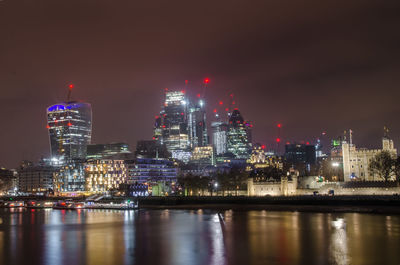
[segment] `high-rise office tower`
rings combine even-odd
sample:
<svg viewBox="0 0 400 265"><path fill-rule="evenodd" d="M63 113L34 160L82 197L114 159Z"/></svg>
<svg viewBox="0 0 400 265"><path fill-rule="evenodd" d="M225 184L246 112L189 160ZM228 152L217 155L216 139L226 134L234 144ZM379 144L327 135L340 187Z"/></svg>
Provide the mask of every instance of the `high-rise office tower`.
<svg viewBox="0 0 400 265"><path fill-rule="evenodd" d="M211 122L212 131L213 147L214 145L216 155L220 155L226 153L227 153L227 138L228 124L224 122L221 121Z"/></svg>
<svg viewBox="0 0 400 265"><path fill-rule="evenodd" d="M92 122L92 115L91 106L89 103L79 102L67 102L65 103L61 103L50 106L47 110L47 119L48 123L47 127L49 132L51 152L52 158L56 158L61 160L76 159L85 159L87 147L91 140Z"/></svg>
<svg viewBox="0 0 400 265"><path fill-rule="evenodd" d="M162 128L162 142L167 148L169 152L173 153L177 151L184 151L189 150L190 146L187 118L188 114L188 101L184 91L166 91L165 96L164 108L161 113L163 119Z"/></svg>
<svg viewBox="0 0 400 265"><path fill-rule="evenodd" d="M188 119L188 123L190 143L191 148L207 146L209 142L207 131L206 120L206 114L204 100L199 98L198 102L190 102L189 106Z"/></svg>
<svg viewBox="0 0 400 265"><path fill-rule="evenodd" d="M235 156L235 158L243 159L247 159L250 157L252 146L251 139L251 123L245 122L238 109L236 107L230 116L229 121L227 135L227 151Z"/></svg>

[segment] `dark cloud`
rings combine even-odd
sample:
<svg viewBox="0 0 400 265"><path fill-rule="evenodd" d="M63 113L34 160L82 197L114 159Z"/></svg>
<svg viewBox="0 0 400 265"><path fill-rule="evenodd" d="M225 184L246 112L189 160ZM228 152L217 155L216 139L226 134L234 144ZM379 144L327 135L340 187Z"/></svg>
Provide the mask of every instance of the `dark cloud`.
<svg viewBox="0 0 400 265"><path fill-rule="evenodd" d="M160 110L163 88L181 88L185 79L191 80L191 90L197 90L203 77L210 76L211 83L206 95L211 110L219 99L226 100L228 94L234 92L243 115L254 122L254 140L272 145L276 134L275 125L278 121L284 124L283 138L293 140L313 140L325 129L332 138L348 128L354 129L355 143L365 146L378 146L383 125L391 127L395 142L400 142L400 127L397 116L399 112L400 51L399 16L400 3L396 1L143 1L78 0L64 1L39 0L35 1L17 0L2 0L0 4L0 67L1 141L0 164L10 167L25 158L34 160L49 152L45 112L47 106L66 98L66 84L73 81L77 86L72 96L92 103L94 119L93 142L127 141L134 147L136 140L151 138L153 117Z"/></svg>

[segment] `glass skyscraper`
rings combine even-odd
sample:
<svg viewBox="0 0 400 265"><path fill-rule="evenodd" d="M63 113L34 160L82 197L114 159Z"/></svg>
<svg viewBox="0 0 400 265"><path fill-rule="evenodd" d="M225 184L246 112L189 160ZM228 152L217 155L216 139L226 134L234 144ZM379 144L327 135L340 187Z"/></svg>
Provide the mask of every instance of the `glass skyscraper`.
<svg viewBox="0 0 400 265"><path fill-rule="evenodd" d="M204 100L199 99L198 103L190 102L189 108L188 123L190 140L190 144L191 148L207 146L209 142L207 131L206 120L206 112L204 108Z"/></svg>
<svg viewBox="0 0 400 265"><path fill-rule="evenodd" d="M68 102L64 103L56 104L47 108L47 120L48 124L47 127L49 132L51 155L53 159L57 159L61 161L65 161L73 159L83 159L86 157L87 147L91 140L92 122L92 115L91 106L89 103L77 102Z"/></svg>
<svg viewBox="0 0 400 265"><path fill-rule="evenodd" d="M188 132L187 119L188 102L184 91L166 91L165 96L164 109L160 112L163 119L162 126L162 142L167 147L168 151L174 154L174 151L185 151L189 150L190 146L189 136Z"/></svg>
<svg viewBox="0 0 400 265"><path fill-rule="evenodd" d="M245 122L238 109L234 109L229 119L228 129L227 134L227 151L233 154L235 158L242 159L248 159L250 156L252 148L251 137L251 126L252 126L249 122Z"/></svg>
<svg viewBox="0 0 400 265"><path fill-rule="evenodd" d="M211 123L213 140L213 147L214 145L216 155L219 155L227 153L227 138L228 124L225 122L217 121Z"/></svg>
<svg viewBox="0 0 400 265"><path fill-rule="evenodd" d="M165 146L167 151L171 153L172 158L180 160L186 163L190 160L192 150L196 147L209 146L209 139L207 131L205 103L201 97L200 99L200 94L197 95L197 100L190 100L185 91L170 91L166 89L165 92L165 100L160 115L155 117L153 136L153 140L155 140L159 146Z"/></svg>

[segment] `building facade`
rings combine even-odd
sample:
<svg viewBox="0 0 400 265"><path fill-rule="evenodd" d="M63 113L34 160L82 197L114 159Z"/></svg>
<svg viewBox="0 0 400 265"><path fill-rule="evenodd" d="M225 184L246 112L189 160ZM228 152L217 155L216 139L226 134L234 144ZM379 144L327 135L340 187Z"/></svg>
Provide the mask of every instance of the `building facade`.
<svg viewBox="0 0 400 265"><path fill-rule="evenodd" d="M53 179L57 169L55 167L47 165L38 165L34 166L23 167L18 171L18 191L22 192L34 194L48 194L53 192Z"/></svg>
<svg viewBox="0 0 400 265"><path fill-rule="evenodd" d="M165 146L166 145L161 145L159 141L155 140L138 140L136 146L135 157L140 158L166 158L170 157L170 155Z"/></svg>
<svg viewBox="0 0 400 265"><path fill-rule="evenodd" d="M211 123L212 133L213 145L215 149L215 155L219 155L227 153L227 138L228 124L224 122L218 121Z"/></svg>
<svg viewBox="0 0 400 265"><path fill-rule="evenodd" d="M383 151L388 151L393 157L397 157L397 149L394 148L394 144L392 140L387 137L382 137L382 149L372 149L358 148L353 144L346 141L342 141L342 157L343 161L344 181L360 180L367 181L374 181L381 180L379 176L372 175L369 171L369 164L373 157Z"/></svg>
<svg viewBox="0 0 400 265"><path fill-rule="evenodd" d="M92 124L92 115L91 106L89 103L79 102L68 102L64 103L56 104L47 108L47 125L50 141L51 154L52 158L66 161L70 159L83 159L86 157L87 147L91 140Z"/></svg>
<svg viewBox="0 0 400 265"><path fill-rule="evenodd" d="M207 131L206 117L205 104L203 99L199 99L198 102L189 102L188 121L190 144L191 148L207 146L209 142Z"/></svg>
<svg viewBox="0 0 400 265"><path fill-rule="evenodd" d="M53 184L54 188L54 192L58 194L65 194L81 192L85 191L86 180L85 179L86 159L75 159L73 160L69 160L67 164L61 165L59 169L55 174Z"/></svg>
<svg viewBox="0 0 400 265"><path fill-rule="evenodd" d="M18 180L17 175L18 177L18 173L16 170L12 169L0 168L0 194L5 194L9 192L15 192L16 189L17 191L18 185Z"/></svg>
<svg viewBox="0 0 400 265"><path fill-rule="evenodd" d="M213 166L217 163L215 161L214 150L213 146L209 145L210 146L195 147L192 153L190 164L196 165L197 167L202 168L209 166Z"/></svg>
<svg viewBox="0 0 400 265"><path fill-rule="evenodd" d="M162 120L162 139L161 137L162 144L164 144L169 152L173 153L173 151L186 151L190 149L190 145L188 127L187 121L188 115L188 101L184 91L166 91L165 95L165 99L164 106L161 112Z"/></svg>
<svg viewBox="0 0 400 265"><path fill-rule="evenodd" d="M120 187L120 185L126 183L128 174L127 168L123 160L105 159L95 159L87 161L85 171L86 191L96 193L102 193L113 190L118 190Z"/></svg>
<svg viewBox="0 0 400 265"><path fill-rule="evenodd" d="M150 158L138 158L130 163L129 163L127 184L146 183L169 182L169 183L176 182L177 178L178 170L172 161L166 159L158 158L160 159Z"/></svg>
<svg viewBox="0 0 400 265"><path fill-rule="evenodd" d="M281 157L277 156L273 154L266 154L265 150L265 147L259 144L257 144L253 145L251 156L247 161L248 165L246 169L248 171L255 169L260 169L269 167L273 167L279 169L283 169L283 163Z"/></svg>
<svg viewBox="0 0 400 265"><path fill-rule="evenodd" d="M276 181L256 180L253 178L249 178L247 185L248 196L289 196L296 195L297 191L297 175L293 175L290 177L282 177L280 181Z"/></svg>
<svg viewBox="0 0 400 265"><path fill-rule="evenodd" d="M238 109L234 109L229 119L228 129L227 134L227 152L233 154L235 158L242 159L248 159L250 156L252 148L251 137L251 124L245 122L241 114Z"/></svg>
<svg viewBox="0 0 400 265"><path fill-rule="evenodd" d="M126 143L112 143L108 144L91 144L87 146L87 154L86 158L89 159L100 159L114 156L122 154L130 154L129 145Z"/></svg>

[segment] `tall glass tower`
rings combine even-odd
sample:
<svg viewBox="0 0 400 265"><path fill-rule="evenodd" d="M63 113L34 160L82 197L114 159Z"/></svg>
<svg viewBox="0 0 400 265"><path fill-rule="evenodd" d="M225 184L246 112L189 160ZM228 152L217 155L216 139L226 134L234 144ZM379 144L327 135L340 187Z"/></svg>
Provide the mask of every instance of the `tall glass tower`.
<svg viewBox="0 0 400 265"><path fill-rule="evenodd" d="M234 109L229 119L228 129L227 134L227 151L233 154L236 158L243 159L248 159L250 156L252 147L251 138L251 131L250 127L253 126L249 123L245 122L238 109Z"/></svg>
<svg viewBox="0 0 400 265"><path fill-rule="evenodd" d="M225 122L220 121L216 121L211 123L213 139L213 143L215 150L215 154L219 155L227 153L227 138L228 124Z"/></svg>
<svg viewBox="0 0 400 265"><path fill-rule="evenodd" d="M209 140L207 132L206 119L206 112L204 108L204 99L199 99L198 103L191 103L189 106L188 125L189 129L190 141L191 148L206 146L209 144Z"/></svg>
<svg viewBox="0 0 400 265"><path fill-rule="evenodd" d="M170 152L188 150L190 146L188 130L187 121L188 111L188 102L184 91L166 91L165 98L164 107L160 114L163 116L162 135L162 141Z"/></svg>
<svg viewBox="0 0 400 265"><path fill-rule="evenodd" d="M70 102L62 103L53 105L47 108L47 119L48 123L47 127L49 132L51 154L52 158L58 159L61 161L65 161L75 159L83 159L86 157L87 147L91 140L92 124L92 114L91 105L88 103L71 101Z"/></svg>

